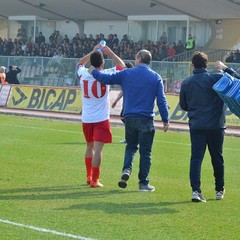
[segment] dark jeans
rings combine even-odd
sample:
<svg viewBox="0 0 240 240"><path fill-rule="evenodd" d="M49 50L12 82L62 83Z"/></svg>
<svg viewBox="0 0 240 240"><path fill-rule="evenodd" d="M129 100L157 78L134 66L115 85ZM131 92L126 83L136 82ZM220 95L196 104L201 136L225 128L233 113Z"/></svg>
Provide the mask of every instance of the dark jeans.
<svg viewBox="0 0 240 240"><path fill-rule="evenodd" d="M224 188L224 160L222 155L222 151L224 139L224 129L202 130L190 129L191 147L191 151L190 174L190 180L191 186L193 191L197 191L201 192L201 180L200 182L201 176L201 166L205 154L206 148L207 146L211 157L211 163L212 163L215 180L215 191L222 191Z"/></svg>
<svg viewBox="0 0 240 240"><path fill-rule="evenodd" d="M151 155L152 147L155 131L154 123L153 119L145 117L125 117L125 134L127 145L126 145L123 170L127 169L131 172L132 170L134 158L138 149L139 149L140 158L139 167L139 171L138 175L139 183L144 184L148 184L149 182L148 176L149 174L151 163Z"/></svg>

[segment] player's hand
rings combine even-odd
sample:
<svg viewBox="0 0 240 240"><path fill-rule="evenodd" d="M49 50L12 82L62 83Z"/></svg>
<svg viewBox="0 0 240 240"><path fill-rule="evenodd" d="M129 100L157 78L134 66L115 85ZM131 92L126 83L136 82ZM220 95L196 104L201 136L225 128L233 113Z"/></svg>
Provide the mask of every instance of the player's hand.
<svg viewBox="0 0 240 240"><path fill-rule="evenodd" d="M103 47L102 46L103 53L108 56L112 53L112 51L107 45Z"/></svg>
<svg viewBox="0 0 240 240"><path fill-rule="evenodd" d="M98 43L95 47L94 45L93 52L98 51L96 50L103 47L99 44Z"/></svg>
<svg viewBox="0 0 240 240"><path fill-rule="evenodd" d="M215 66L215 68L219 70L223 70L224 71L227 67L224 63L220 61L216 61Z"/></svg>
<svg viewBox="0 0 240 240"><path fill-rule="evenodd" d="M163 122L163 131L166 132L168 131L170 124L168 123Z"/></svg>

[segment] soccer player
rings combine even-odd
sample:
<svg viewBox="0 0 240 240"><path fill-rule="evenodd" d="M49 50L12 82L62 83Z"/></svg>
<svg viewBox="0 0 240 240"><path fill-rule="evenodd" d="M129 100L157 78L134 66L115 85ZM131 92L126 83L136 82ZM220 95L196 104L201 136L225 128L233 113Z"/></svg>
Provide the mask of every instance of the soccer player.
<svg viewBox="0 0 240 240"><path fill-rule="evenodd" d="M124 62L107 46L103 47L99 44L94 47L94 50L82 58L77 65L77 73L80 79L80 84L82 91L82 126L87 146L85 153L85 162L87 177L86 181L92 188L104 186L99 181L100 171L100 167L102 159L102 151L104 144L112 142L112 137L109 120L110 114L109 91L109 87L95 80L92 75L88 73L88 69L84 66L90 61L92 65L102 72L111 74L116 72L118 70L122 70L125 66ZM103 53L105 54L115 62L116 67L103 70L104 64L104 58Z"/></svg>

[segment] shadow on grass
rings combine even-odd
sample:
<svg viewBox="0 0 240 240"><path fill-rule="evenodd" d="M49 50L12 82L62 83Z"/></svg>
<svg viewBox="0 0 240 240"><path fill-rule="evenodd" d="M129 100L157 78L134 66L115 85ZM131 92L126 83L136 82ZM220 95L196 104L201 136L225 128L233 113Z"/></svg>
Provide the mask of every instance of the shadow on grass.
<svg viewBox="0 0 240 240"><path fill-rule="evenodd" d="M142 199L142 194L153 194L151 193L139 193L138 191L108 190L104 190L104 188L94 189L89 188L86 184L81 186L67 186L45 187L28 188L10 189L0 190L0 201L27 201L31 200L36 201L50 201L63 200L67 201L74 200L84 201L83 203L72 205L66 208L59 208L54 210L61 210L65 211L74 210L81 210L83 209L91 211L103 211L109 214L136 214L140 215L153 214L170 214L177 213L178 211L169 207L174 205L189 204L189 201L163 202L135 202ZM122 196L128 194L127 198ZM134 201L129 203L125 201Z"/></svg>
<svg viewBox="0 0 240 240"><path fill-rule="evenodd" d="M1 195L4 194L21 193L28 193L33 192L31 193L38 192L38 193L45 192L54 192L70 190L79 190L80 188L80 186L54 186L50 187L35 187L25 188L7 189L1 189L0 192ZM84 186L88 187L85 185L84 185ZM0 197L1 200L1 196Z"/></svg>
<svg viewBox="0 0 240 240"><path fill-rule="evenodd" d="M50 144L55 145L86 145L86 142L61 142L57 143L53 142L55 143L51 143L47 145L52 145Z"/></svg>
<svg viewBox="0 0 240 240"><path fill-rule="evenodd" d="M80 186L63 186L41 187L10 189L0 189L0 201L50 201L49 204L53 204L54 201L59 200L64 201L64 206L68 202L70 206L63 208L52 208L57 211L79 211L83 210L92 211L100 211L110 214L141 215L173 214L180 212L173 207L175 204L179 210L179 205L185 204L189 204L189 201L150 202L145 198L147 194L151 199L151 193L141 193L137 191L124 190L120 189L112 190L107 190L103 188L93 189L86 185L82 185ZM79 200L79 204L70 205L71 200Z"/></svg>
<svg viewBox="0 0 240 240"><path fill-rule="evenodd" d="M107 190L103 188L94 189L85 184L77 186L64 186L42 187L23 188L11 189L0 189L0 201L11 200L54 200L61 199L65 200L86 198L87 197L100 198L101 196L105 197L109 195L120 194L128 194L136 191Z"/></svg>
<svg viewBox="0 0 240 240"><path fill-rule="evenodd" d="M189 201L185 202L160 202L156 203L152 202L134 203L136 202L128 203L110 203L112 202L96 203L93 202L80 204L70 206L69 208L62 209L60 208L55 210L80 210L84 209L90 211L102 211L109 214L113 214L138 215L149 215L168 214L172 214L180 212L174 208L170 208L170 206L177 205L188 203L189 205ZM145 193L148 194L150 193Z"/></svg>

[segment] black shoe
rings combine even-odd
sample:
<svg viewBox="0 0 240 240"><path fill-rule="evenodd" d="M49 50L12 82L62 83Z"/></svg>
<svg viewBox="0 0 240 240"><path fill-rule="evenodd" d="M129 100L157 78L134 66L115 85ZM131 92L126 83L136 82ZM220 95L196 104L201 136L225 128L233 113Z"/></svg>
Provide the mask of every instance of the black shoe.
<svg viewBox="0 0 240 240"><path fill-rule="evenodd" d="M127 182L129 178L130 174L130 171L128 170L124 170L122 174L121 178L118 183L118 186L121 188L126 188L127 186Z"/></svg>

